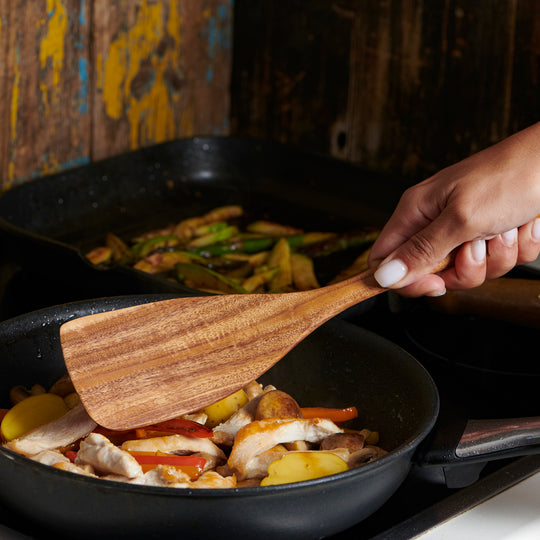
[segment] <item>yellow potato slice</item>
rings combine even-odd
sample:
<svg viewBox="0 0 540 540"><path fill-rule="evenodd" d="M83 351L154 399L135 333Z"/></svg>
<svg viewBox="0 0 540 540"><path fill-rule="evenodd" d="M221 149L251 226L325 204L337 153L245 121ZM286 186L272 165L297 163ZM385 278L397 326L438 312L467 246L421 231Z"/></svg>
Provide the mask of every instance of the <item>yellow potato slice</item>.
<svg viewBox="0 0 540 540"><path fill-rule="evenodd" d="M0 432L3 439L9 441L17 438L32 430L55 420L69 411L68 407L62 397L55 394L47 393L37 395L28 397L11 408L4 417L0 425Z"/></svg>
<svg viewBox="0 0 540 540"><path fill-rule="evenodd" d="M348 470L347 463L341 458L333 453L320 451L309 451L307 452L294 452L288 453L279 459L271 462L268 468L268 476L261 481L261 486L266 486L283 484L308 480L317 478L341 472Z"/></svg>
<svg viewBox="0 0 540 540"><path fill-rule="evenodd" d="M242 388L236 392L225 398L213 404L206 407L201 411L207 415L206 426L212 428L228 419L237 410L245 405L248 401L247 395Z"/></svg>

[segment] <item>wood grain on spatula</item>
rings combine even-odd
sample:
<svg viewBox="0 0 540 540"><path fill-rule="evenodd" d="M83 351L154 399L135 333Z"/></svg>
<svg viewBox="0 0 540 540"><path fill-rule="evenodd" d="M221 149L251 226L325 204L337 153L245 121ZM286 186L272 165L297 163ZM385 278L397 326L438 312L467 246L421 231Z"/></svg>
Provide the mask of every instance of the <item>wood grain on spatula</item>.
<svg viewBox="0 0 540 540"><path fill-rule="evenodd" d="M147 425L197 410L235 392L267 371L298 343L323 323L344 310L385 290L377 285L370 270L340 283L310 291L279 294L224 295L177 298L86 316L66 322L60 327L60 338L66 366L84 407L97 423L111 429L127 429Z"/></svg>

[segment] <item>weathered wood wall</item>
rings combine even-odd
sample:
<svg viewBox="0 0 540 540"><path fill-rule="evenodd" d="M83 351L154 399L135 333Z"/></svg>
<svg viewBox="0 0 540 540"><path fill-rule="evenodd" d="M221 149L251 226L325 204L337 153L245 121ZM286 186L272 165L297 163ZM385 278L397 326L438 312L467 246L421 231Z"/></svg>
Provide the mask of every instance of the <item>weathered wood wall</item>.
<svg viewBox="0 0 540 540"><path fill-rule="evenodd" d="M261 137L269 137L361 163L371 168L404 176L406 184L499 140L515 131L540 119L540 2L532 0L323 0L276 2L272 0L236 0L235 27L235 51L232 88L232 125L235 132Z"/></svg>
<svg viewBox="0 0 540 540"><path fill-rule="evenodd" d="M275 139L332 155L415 180L488 145L540 119L540 4L539 0L286 0L29 0L0 0L0 187L147 145L184 136L231 133Z"/></svg>
<svg viewBox="0 0 540 540"><path fill-rule="evenodd" d="M6 188L17 182L159 142L197 134L225 134L229 133L233 3L228 0L31 0L22 2L15 0L0 0L0 187Z"/></svg>

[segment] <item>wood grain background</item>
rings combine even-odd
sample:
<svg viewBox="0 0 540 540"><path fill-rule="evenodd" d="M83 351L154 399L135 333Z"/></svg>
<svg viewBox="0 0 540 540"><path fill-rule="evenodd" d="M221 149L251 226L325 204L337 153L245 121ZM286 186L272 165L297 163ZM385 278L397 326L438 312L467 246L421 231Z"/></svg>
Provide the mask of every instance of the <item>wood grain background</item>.
<svg viewBox="0 0 540 540"><path fill-rule="evenodd" d="M276 2L269 0L236 0L234 64L232 87L232 126L235 131L256 136L269 137L360 163L374 169L402 176L410 182L481 149L540 119L540 2L533 0L344 0L329 2L324 0Z"/></svg>
<svg viewBox="0 0 540 540"><path fill-rule="evenodd" d="M162 141L202 134L236 134L273 139L356 162L394 175L407 185L540 119L540 1L531 0L259 0L0 0L0 184L4 188L42 175Z"/></svg>
<svg viewBox="0 0 540 540"><path fill-rule="evenodd" d="M228 134L230 119L230 70L232 51L232 4L227 0L34 0L22 2L15 0L0 0L0 176L2 187L7 188L14 183L163 141L198 134Z"/></svg>

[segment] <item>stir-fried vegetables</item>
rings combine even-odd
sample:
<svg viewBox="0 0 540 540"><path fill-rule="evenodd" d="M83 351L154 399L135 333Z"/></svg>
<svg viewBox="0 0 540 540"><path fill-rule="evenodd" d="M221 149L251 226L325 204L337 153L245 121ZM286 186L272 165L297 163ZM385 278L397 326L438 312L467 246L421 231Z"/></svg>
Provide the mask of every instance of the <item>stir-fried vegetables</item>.
<svg viewBox="0 0 540 540"><path fill-rule="evenodd" d="M66 404L65 398L74 394L69 378L64 377L49 389L34 395L22 387L17 387L10 394L14 407L2 411L1 433L3 445L32 459L66 471L102 479L147 485L181 488L226 488L248 486L268 486L307 480L338 473L363 465L383 455L385 451L378 446L378 434L367 429L359 430L342 427L342 424L360 416L356 408L301 407L292 396L272 386L264 387L255 381L243 389L197 412L137 429L118 431L97 426L77 399L71 410Z"/></svg>
<svg viewBox="0 0 540 540"><path fill-rule="evenodd" d="M89 261L101 267L117 264L127 265L144 272L159 275L195 289L215 293L238 294L260 292L284 292L313 289L320 287L320 280L316 272L317 262L333 254L351 252L357 257L354 263L346 268L336 266L334 274L326 280L335 281L359 273L367 268L367 251L378 235L378 230L363 230L354 233L310 232L291 226L264 220L258 220L242 225L242 220L246 221L244 209L237 205L218 207L201 216L191 217L161 229L149 231L127 241L111 232L106 237L104 246L99 246L86 254Z"/></svg>

